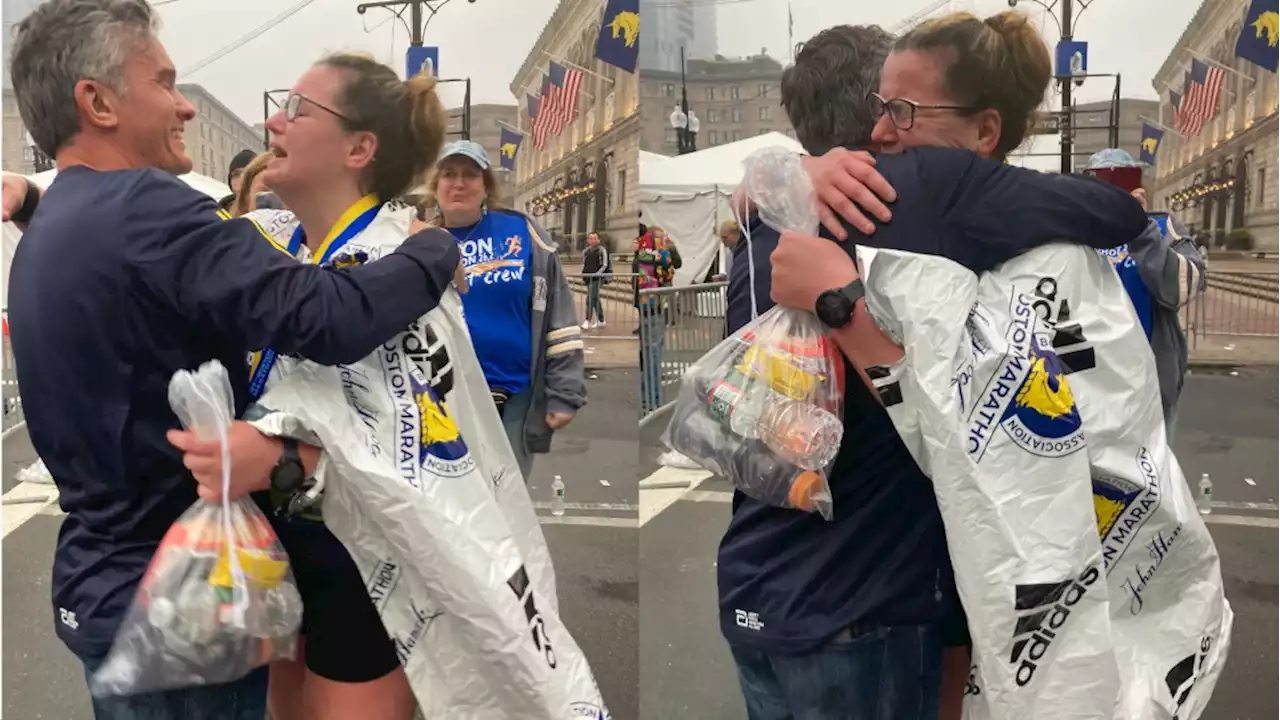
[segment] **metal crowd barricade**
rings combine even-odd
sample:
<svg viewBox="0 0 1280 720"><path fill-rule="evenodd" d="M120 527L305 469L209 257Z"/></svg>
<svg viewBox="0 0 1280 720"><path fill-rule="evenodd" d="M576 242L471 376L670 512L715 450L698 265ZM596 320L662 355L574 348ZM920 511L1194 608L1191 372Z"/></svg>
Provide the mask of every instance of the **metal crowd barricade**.
<svg viewBox="0 0 1280 720"><path fill-rule="evenodd" d="M19 392L15 364L9 337L7 319L7 310L3 310L4 323L3 344L3 367L0 371L0 399L3 405L3 419L0 425L0 431L7 431L21 423L24 419L21 397Z"/></svg>
<svg viewBox="0 0 1280 720"><path fill-rule="evenodd" d="M676 399L680 381L689 367L726 337L726 281L675 288L671 287L645 290L640 293L641 424L655 417L657 412L666 408Z"/></svg>
<svg viewBox="0 0 1280 720"><path fill-rule="evenodd" d="M1280 274L1275 271L1231 271L1213 270L1211 266L1206 272L1205 292L1195 298L1183 308L1182 319L1190 346L1194 348L1207 339L1254 338L1270 338L1280 336Z"/></svg>

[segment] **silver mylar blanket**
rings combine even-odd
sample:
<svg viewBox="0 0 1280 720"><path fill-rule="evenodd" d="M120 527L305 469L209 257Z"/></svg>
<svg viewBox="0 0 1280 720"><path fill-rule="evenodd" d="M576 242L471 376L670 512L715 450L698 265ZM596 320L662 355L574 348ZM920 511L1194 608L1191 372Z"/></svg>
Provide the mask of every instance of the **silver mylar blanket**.
<svg viewBox="0 0 1280 720"><path fill-rule="evenodd" d="M323 512L325 523L355 558L405 668L423 717L486 720L555 720L609 717L586 658L560 620L551 559L532 504L473 349L458 294L450 288L437 307L374 354L352 365L328 367L281 357L259 404L270 413L254 423L266 432L319 441L327 457L316 477L324 483ZM334 257L334 263L372 261L393 251L406 237L410 210L388 206ZM294 224L270 216L257 219L285 244Z"/></svg>
<svg viewBox="0 0 1280 720"><path fill-rule="evenodd" d="M974 644L974 663L964 706L967 720L1087 719L1192 720L1202 714L1226 660L1233 615L1224 595L1218 554L1177 461L1166 442L1154 358L1120 280L1106 259L1085 248L1057 244L1027 253L980 277L947 259L886 250L858 249L870 313L906 349L903 361L869 373L904 441L933 483L946 528L951 557Z"/></svg>

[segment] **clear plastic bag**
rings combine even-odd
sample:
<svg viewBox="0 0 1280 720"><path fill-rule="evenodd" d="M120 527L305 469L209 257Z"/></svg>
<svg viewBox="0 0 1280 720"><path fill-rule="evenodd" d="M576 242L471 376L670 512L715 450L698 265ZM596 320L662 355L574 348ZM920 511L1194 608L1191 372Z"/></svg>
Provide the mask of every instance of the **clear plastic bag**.
<svg viewBox="0 0 1280 720"><path fill-rule="evenodd" d="M832 497L826 477L842 440L843 358L813 313L775 306L708 352L685 373L664 442L708 470L729 480L739 491L762 502L832 516ZM745 161L744 189L755 203L762 220L777 231L817 233L818 221L814 189L797 155L785 149L771 148L752 153Z"/></svg>
<svg viewBox="0 0 1280 720"><path fill-rule="evenodd" d="M165 534L140 584L138 593L116 636L111 651L89 683L94 696L128 695L235 681L272 660L294 658L303 607L286 554L268 520L249 497L213 504L201 500L192 505ZM214 360L194 371L178 371L169 383L170 404L185 426L205 438L223 442L224 493L230 481L226 434L233 417L234 402L226 369Z"/></svg>

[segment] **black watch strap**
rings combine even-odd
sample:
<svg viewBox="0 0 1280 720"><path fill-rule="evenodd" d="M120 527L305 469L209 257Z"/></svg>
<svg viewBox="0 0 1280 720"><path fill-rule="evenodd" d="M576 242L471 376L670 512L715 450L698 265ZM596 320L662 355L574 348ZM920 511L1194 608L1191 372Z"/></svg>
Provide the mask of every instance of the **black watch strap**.
<svg viewBox="0 0 1280 720"><path fill-rule="evenodd" d="M857 301L865 296L865 289L861 279L856 279L844 287L825 291L818 298L815 308L815 312L819 320L830 329L838 329L847 326L853 317Z"/></svg>
<svg viewBox="0 0 1280 720"><path fill-rule="evenodd" d="M291 496L301 490L306 479L306 475L298 449L298 442L291 438L282 438L282 453L271 473L271 487L273 491Z"/></svg>
<svg viewBox="0 0 1280 720"><path fill-rule="evenodd" d="M28 178L26 181L26 192L23 203L19 210L10 217L10 221L16 224L24 224L29 222L33 216L38 206L40 200L41 192L40 188Z"/></svg>

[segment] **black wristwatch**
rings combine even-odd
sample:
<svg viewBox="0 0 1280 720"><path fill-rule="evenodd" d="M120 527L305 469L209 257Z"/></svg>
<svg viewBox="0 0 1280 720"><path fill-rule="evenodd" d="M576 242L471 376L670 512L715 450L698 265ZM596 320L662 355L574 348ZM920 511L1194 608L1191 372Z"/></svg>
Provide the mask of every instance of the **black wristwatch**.
<svg viewBox="0 0 1280 720"><path fill-rule="evenodd" d="M272 491L291 496L301 490L306 478L306 474L298 450L298 444L296 440L289 438L282 438L282 453L271 473L270 479Z"/></svg>
<svg viewBox="0 0 1280 720"><path fill-rule="evenodd" d="M857 301L865 296L865 289L861 279L857 279L842 288L828 290L820 294L815 304L815 312L819 320L829 329L838 329L847 326L852 319L855 307Z"/></svg>
<svg viewBox="0 0 1280 720"><path fill-rule="evenodd" d="M29 222L33 216L40 201L41 193L40 188L34 183L26 179L26 191L23 203L19 210L11 215L10 221L16 224L24 224Z"/></svg>

